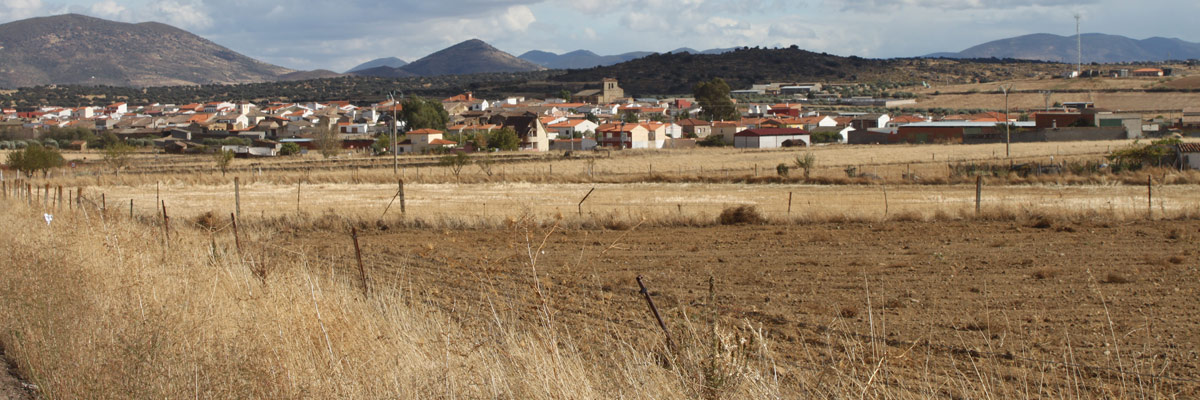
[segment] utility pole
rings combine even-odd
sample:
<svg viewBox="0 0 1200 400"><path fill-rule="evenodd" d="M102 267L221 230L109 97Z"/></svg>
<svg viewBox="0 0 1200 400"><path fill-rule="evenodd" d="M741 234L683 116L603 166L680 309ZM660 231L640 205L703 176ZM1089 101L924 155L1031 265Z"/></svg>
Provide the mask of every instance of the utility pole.
<svg viewBox="0 0 1200 400"><path fill-rule="evenodd" d="M1006 127L1006 158L1011 158L1010 152L1011 140L1011 125L1009 113L1009 93L1013 86L1011 83L1006 85L1000 85L1000 88L1003 92L1005 100L1005 118L1004 122Z"/></svg>
<svg viewBox="0 0 1200 400"><path fill-rule="evenodd" d="M398 172L398 159L397 126L398 124L396 108L398 104L395 95L395 91L391 91L388 95L393 113L391 143L392 147L391 151L393 155L393 173L395 176Z"/></svg>
<svg viewBox="0 0 1200 400"><path fill-rule="evenodd" d="M1080 20L1081 16L1079 14L1075 14L1077 37L1077 77L1082 78L1082 60L1080 24Z"/></svg>

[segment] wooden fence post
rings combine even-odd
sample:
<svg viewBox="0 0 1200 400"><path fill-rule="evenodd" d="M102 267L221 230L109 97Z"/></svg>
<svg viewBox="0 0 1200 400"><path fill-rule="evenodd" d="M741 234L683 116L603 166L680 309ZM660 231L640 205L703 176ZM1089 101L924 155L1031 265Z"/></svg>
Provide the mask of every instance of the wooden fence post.
<svg viewBox="0 0 1200 400"><path fill-rule="evenodd" d="M364 298L369 296L369 288L361 255L361 251L356 228L352 226L352 232L351 232L357 260L358 266L360 273L360 277L363 287Z"/></svg>
<svg viewBox="0 0 1200 400"><path fill-rule="evenodd" d="M1153 216L1152 197L1152 175L1148 174L1147 177L1147 197L1148 205L1147 218L1151 220Z"/></svg>
<svg viewBox="0 0 1200 400"><path fill-rule="evenodd" d="M240 236L238 231L237 222L237 218L234 213L231 213L231 219L233 234L235 238L235 242L237 250L238 250L239 258L242 256L242 248L240 240Z"/></svg>
<svg viewBox="0 0 1200 400"><path fill-rule="evenodd" d="M236 216L240 219L241 215L240 208L240 181L239 177L234 177L235 199L235 206Z"/></svg>
<svg viewBox="0 0 1200 400"><path fill-rule="evenodd" d="M788 203L787 210L787 214L790 215L792 210L793 194L793 192L789 192Z"/></svg>
<svg viewBox="0 0 1200 400"><path fill-rule="evenodd" d="M582 217L582 205L588 198L592 193L595 189L593 186L589 191L581 200L577 205L578 215Z"/></svg>
<svg viewBox="0 0 1200 400"><path fill-rule="evenodd" d="M406 215L406 204L404 186L404 180L400 179L398 182L398 193L400 204L402 216Z"/></svg>
<svg viewBox="0 0 1200 400"><path fill-rule="evenodd" d="M134 200L130 198L130 202L129 215L131 222L134 218Z"/></svg>
<svg viewBox="0 0 1200 400"><path fill-rule="evenodd" d="M661 329L663 330L666 341L670 349L674 352L675 346L668 329L661 317L659 312L652 299L646 287L643 282L643 278L640 274L635 278L640 288L640 292L644 297L656 320Z"/></svg>
<svg viewBox="0 0 1200 400"><path fill-rule="evenodd" d="M162 211L163 225L165 241L169 249L170 234L169 223L169 217L167 213L167 209L165 205L165 200L162 200Z"/></svg>
<svg viewBox="0 0 1200 400"><path fill-rule="evenodd" d="M82 209L82 195L83 191L82 187L77 187L77 191L75 199L76 203L76 208Z"/></svg>
<svg viewBox="0 0 1200 400"><path fill-rule="evenodd" d="M981 200L982 180L982 176L977 176L976 185L976 192L975 211L976 215L979 215L981 211Z"/></svg>
<svg viewBox="0 0 1200 400"><path fill-rule="evenodd" d="M106 208L106 194L102 192L101 197L101 201L102 199L101 206L101 214L106 213L107 209Z"/></svg>

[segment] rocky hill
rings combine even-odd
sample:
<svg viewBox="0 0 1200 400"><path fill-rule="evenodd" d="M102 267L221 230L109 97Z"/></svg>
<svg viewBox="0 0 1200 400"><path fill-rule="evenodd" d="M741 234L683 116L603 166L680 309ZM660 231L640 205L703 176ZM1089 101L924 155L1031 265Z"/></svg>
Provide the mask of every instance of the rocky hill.
<svg viewBox="0 0 1200 400"><path fill-rule="evenodd" d="M1142 40L1131 39L1123 36L1093 33L1081 35L1083 63L1108 63L1200 59L1200 43L1194 43L1172 38L1155 37ZM1063 36L1051 34L1033 34L998 40L978 45L956 53L936 53L927 56L932 57L961 58L1007 58L1072 63L1078 59L1077 41L1075 35Z"/></svg>
<svg viewBox="0 0 1200 400"><path fill-rule="evenodd" d="M0 87L8 88L50 84L65 84L139 86L185 85L273 81L280 75L294 71L258 61L185 31L168 25L152 22L133 24L117 22L75 14L33 18L0 25Z"/></svg>
<svg viewBox="0 0 1200 400"><path fill-rule="evenodd" d="M355 74L367 76L386 77L458 75L506 72L522 72L544 70L545 68L502 51L478 39L472 39L436 52L399 68L392 68L384 66L354 72Z"/></svg>

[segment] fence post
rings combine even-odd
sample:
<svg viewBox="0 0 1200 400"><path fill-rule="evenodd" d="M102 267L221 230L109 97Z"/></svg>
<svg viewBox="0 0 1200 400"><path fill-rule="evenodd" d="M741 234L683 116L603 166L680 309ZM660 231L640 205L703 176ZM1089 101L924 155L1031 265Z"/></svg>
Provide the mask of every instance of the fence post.
<svg viewBox="0 0 1200 400"><path fill-rule="evenodd" d="M1152 201L1152 175L1148 174L1147 177L1147 197L1148 205L1147 218L1152 219L1153 212Z"/></svg>
<svg viewBox="0 0 1200 400"><path fill-rule="evenodd" d="M976 185L976 199L975 203L976 203L975 211L976 215L980 214L981 208L981 198L982 180L982 176L977 176Z"/></svg>
<svg viewBox="0 0 1200 400"><path fill-rule="evenodd" d="M668 329L661 317L659 312L652 299L646 287L643 282L643 278L640 274L635 278L640 288L640 292L644 297L648 304L658 324L663 331L668 345L673 352L675 350L675 346Z"/></svg>
<svg viewBox="0 0 1200 400"><path fill-rule="evenodd" d="M235 243L238 251L239 259L242 255L242 248L240 240L240 236L238 230L237 223L237 219L233 212L231 215L231 219L233 234L235 238Z"/></svg>
<svg viewBox="0 0 1200 400"><path fill-rule="evenodd" d="M77 187L77 191L75 200L76 202L76 208L82 209L82 195L83 191L82 187Z"/></svg>
<svg viewBox="0 0 1200 400"><path fill-rule="evenodd" d="M400 204L402 216L406 216L406 204L404 188L404 180L400 179L398 182L398 193Z"/></svg>
<svg viewBox="0 0 1200 400"><path fill-rule="evenodd" d="M352 232L351 232L358 265L360 273L360 277L363 287L364 298L369 296L369 288L361 255L361 251L356 228L352 226Z"/></svg>
<svg viewBox="0 0 1200 400"><path fill-rule="evenodd" d="M101 201L102 199L101 206L101 214L106 213L107 209L106 208L106 196L103 192L101 195Z"/></svg>
<svg viewBox="0 0 1200 400"><path fill-rule="evenodd" d="M167 213L167 209L165 205L165 200L162 200L162 213L165 242L169 248L170 235L169 222L169 217Z"/></svg>
<svg viewBox="0 0 1200 400"><path fill-rule="evenodd" d="M789 192L788 203L787 210L787 214L790 215L792 210L793 194L793 192Z"/></svg>
<svg viewBox="0 0 1200 400"><path fill-rule="evenodd" d="M60 210L64 200L63 197L63 190L61 185L57 185L56 198L57 196L56 204L56 208Z"/></svg>
<svg viewBox="0 0 1200 400"><path fill-rule="evenodd" d="M594 190L596 188L592 187L589 191L581 200L577 205L578 215L582 217L582 205L590 196Z"/></svg>
<svg viewBox="0 0 1200 400"><path fill-rule="evenodd" d="M130 214L129 214L131 222L134 218L134 200L132 199L130 199Z"/></svg>
<svg viewBox="0 0 1200 400"><path fill-rule="evenodd" d="M235 199L235 209L237 217L240 219L241 214L240 209L240 181L239 177L234 177Z"/></svg>

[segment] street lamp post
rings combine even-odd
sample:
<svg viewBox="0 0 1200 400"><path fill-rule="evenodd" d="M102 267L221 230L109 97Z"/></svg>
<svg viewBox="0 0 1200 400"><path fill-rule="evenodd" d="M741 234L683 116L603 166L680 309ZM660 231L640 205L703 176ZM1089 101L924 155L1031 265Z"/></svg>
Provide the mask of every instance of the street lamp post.
<svg viewBox="0 0 1200 400"><path fill-rule="evenodd" d="M1006 128L1006 158L1011 158L1010 152L1011 140L1011 125L1009 113L1009 93L1013 86L1012 83L1008 85L1000 85L1000 87L1003 92L1005 99L1005 121L1004 121Z"/></svg>
<svg viewBox="0 0 1200 400"><path fill-rule="evenodd" d="M394 175L398 173L398 154L397 131L397 127L398 123L396 109L397 104L396 102L395 91L388 93L388 97L391 103L391 107L393 112L393 118L391 122L392 128L391 143L393 158L393 173Z"/></svg>

